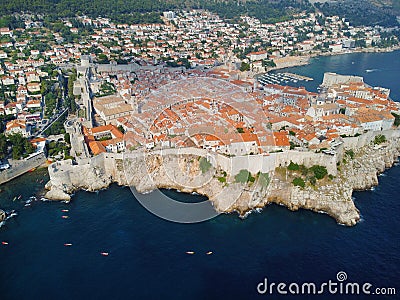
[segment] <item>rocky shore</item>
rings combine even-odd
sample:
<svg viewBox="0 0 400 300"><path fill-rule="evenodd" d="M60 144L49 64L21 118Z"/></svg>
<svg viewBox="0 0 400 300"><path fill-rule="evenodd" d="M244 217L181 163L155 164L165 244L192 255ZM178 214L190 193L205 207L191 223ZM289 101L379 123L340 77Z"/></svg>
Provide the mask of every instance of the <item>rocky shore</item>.
<svg viewBox="0 0 400 300"><path fill-rule="evenodd" d="M0 222L4 221L6 219L7 215L6 216L5 210L4 212L1 208L0 211Z"/></svg>
<svg viewBox="0 0 400 300"><path fill-rule="evenodd" d="M286 206L291 210L306 209L330 215L339 223L349 226L354 226L361 217L352 199L353 190L366 190L378 184L378 174L393 165L400 155L400 140L398 136L399 131L392 131L392 135L387 142L378 146L372 143L373 134L369 134L367 138L363 137L355 138L342 150L342 154L337 157L338 171L336 176L314 186L308 185L303 188L297 187L287 180L282 179L276 170L268 173L268 182L261 180L255 175L255 182L241 183L235 181L235 174L226 173L221 165L215 163L206 171L200 167L201 158L198 154L182 153L161 155L160 153L147 153L147 155L99 155L83 163L75 165L70 161L58 162L49 166L50 181L45 185L48 190L46 197L53 200L59 200L70 201L73 193L78 190L94 191L108 187L112 183L135 187L139 193L147 193L159 188L168 188L175 189L188 193L195 192L208 197L217 211L224 213L237 212L243 216L255 209L262 208L271 203L275 203ZM353 149L354 155L350 157L344 153L346 149ZM224 180L220 179L226 175Z"/></svg>

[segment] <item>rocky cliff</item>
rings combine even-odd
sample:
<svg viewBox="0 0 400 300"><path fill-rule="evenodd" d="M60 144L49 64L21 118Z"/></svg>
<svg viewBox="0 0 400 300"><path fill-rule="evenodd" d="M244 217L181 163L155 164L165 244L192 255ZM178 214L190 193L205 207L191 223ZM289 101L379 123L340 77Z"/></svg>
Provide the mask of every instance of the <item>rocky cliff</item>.
<svg viewBox="0 0 400 300"><path fill-rule="evenodd" d="M0 222L1 222L5 220L7 216L5 212L1 209L0 210Z"/></svg>
<svg viewBox="0 0 400 300"><path fill-rule="evenodd" d="M400 142L398 138L390 138L388 142L378 147L369 142L364 146L355 151L353 158L345 155L338 169L337 176L314 186L308 185L304 188L296 187L273 172L268 173L270 180L262 180L254 174L255 182L240 183L236 182L234 174L226 173L218 164L210 165L208 170L201 166L201 156L194 154L163 154L159 153L143 155L121 155L103 154L78 165L73 165L71 161L53 163L49 168L50 181L46 186L49 190L46 195L48 199L69 201L73 192L80 189L93 191L108 187L113 182L123 185L134 186L139 193L149 192L159 188L171 188L180 190L184 192L194 192L207 196L217 211L222 212L231 212L236 211L243 215L256 208L262 208L271 203L281 204L292 210L297 210L301 208L326 213L334 218L340 223L350 226L355 225L360 218L359 212L351 198L353 190L364 190L378 184L378 174L394 164L400 153Z"/></svg>

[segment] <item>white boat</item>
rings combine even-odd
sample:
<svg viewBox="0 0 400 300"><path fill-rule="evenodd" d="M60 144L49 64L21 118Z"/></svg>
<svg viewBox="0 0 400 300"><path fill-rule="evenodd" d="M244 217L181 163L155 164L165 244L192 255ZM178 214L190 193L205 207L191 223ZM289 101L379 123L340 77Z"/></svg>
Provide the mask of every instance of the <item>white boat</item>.
<svg viewBox="0 0 400 300"><path fill-rule="evenodd" d="M186 254L192 255L196 253L193 251L188 251L187 250Z"/></svg>
<svg viewBox="0 0 400 300"><path fill-rule="evenodd" d="M109 254L108 252L101 252L101 255L106 256L110 255Z"/></svg>

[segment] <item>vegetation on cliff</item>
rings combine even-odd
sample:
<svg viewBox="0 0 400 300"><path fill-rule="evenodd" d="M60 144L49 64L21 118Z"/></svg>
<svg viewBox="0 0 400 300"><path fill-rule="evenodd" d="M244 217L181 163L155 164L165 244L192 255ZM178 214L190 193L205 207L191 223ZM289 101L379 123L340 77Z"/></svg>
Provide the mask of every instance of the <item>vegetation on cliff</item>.
<svg viewBox="0 0 400 300"><path fill-rule="evenodd" d="M304 188L308 181L312 186L316 186L317 180L321 180L325 178L328 174L327 168L319 165L315 165L309 168L303 165L296 164L291 161L287 168L286 168L288 172L285 172L285 177L293 178L292 183L293 185L298 186Z"/></svg>
<svg viewBox="0 0 400 300"><path fill-rule="evenodd" d="M337 15L345 18L354 26L367 25L371 26L378 25L389 27L398 26L398 23L396 19L396 10L393 9L393 3L399 2L398 0L392 0L391 3L375 3L378 1L366 0L360 0L356 1L350 0L341 0L337 1L329 1L322 3L316 3L315 6L326 15L331 16Z"/></svg>
<svg viewBox="0 0 400 300"><path fill-rule="evenodd" d="M377 135L374 140L374 144L377 145L379 145L387 141L386 136L384 135Z"/></svg>
<svg viewBox="0 0 400 300"><path fill-rule="evenodd" d="M183 9L205 9L214 12L227 19L238 19L240 15L246 14L258 18L264 22L277 22L289 19L296 13L306 10L311 11L315 8L306 0L283 0L279 1L263 0L241 1L227 0L223 1L207 0L202 1L182 0L171 0L167 1L157 0L146 0L138 1L130 0L126 1L94 0L87 1L79 0L33 0L28 2L23 0L5 0L0 7L0 11L1 15L7 15L21 11L45 14L46 18L54 20L61 17L69 17L77 15L87 15L91 17L104 16L109 17L115 21L125 23L156 23L161 21L160 15L163 11Z"/></svg>

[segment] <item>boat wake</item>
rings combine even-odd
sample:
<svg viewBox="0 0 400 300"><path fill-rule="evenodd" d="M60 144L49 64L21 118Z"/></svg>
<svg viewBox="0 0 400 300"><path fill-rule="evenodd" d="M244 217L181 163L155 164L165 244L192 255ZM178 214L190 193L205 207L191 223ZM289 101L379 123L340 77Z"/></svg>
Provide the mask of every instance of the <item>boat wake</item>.
<svg viewBox="0 0 400 300"><path fill-rule="evenodd" d="M365 70L366 73L370 73L380 71L379 69L369 69Z"/></svg>
<svg viewBox="0 0 400 300"><path fill-rule="evenodd" d="M365 221L365 220L362 214L360 214L360 218L358 222L361 223Z"/></svg>
<svg viewBox="0 0 400 300"><path fill-rule="evenodd" d="M7 216L5 220L8 220L18 215L16 211L15 210L11 210L13 211L7 212Z"/></svg>

